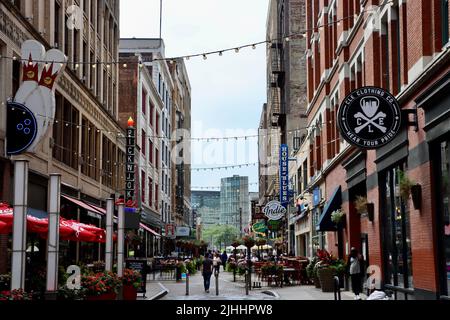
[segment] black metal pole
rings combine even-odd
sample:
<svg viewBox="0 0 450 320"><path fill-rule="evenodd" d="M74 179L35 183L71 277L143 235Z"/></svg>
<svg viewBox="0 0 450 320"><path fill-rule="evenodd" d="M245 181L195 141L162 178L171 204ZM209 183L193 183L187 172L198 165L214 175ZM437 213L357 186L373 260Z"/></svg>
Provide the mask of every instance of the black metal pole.
<svg viewBox="0 0 450 320"><path fill-rule="evenodd" d="M246 269L245 274L245 283L246 295L249 295L249 291L248 276L248 269Z"/></svg>
<svg viewBox="0 0 450 320"><path fill-rule="evenodd" d="M216 296L220 295L219 294L219 273L217 269L215 272L215 280L216 292Z"/></svg>

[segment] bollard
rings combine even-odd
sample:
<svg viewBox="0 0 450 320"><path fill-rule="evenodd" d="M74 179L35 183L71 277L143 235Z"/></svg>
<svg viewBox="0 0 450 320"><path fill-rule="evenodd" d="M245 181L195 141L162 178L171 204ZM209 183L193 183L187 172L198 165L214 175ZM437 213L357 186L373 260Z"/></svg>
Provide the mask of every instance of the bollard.
<svg viewBox="0 0 450 320"><path fill-rule="evenodd" d="M220 295L219 294L219 273L217 269L215 272L215 280L216 292L216 296Z"/></svg>
<svg viewBox="0 0 450 320"><path fill-rule="evenodd" d="M334 300L341 300L340 282L339 278L336 275L334 278Z"/></svg>
<svg viewBox="0 0 450 320"><path fill-rule="evenodd" d="M245 283L246 295L249 295L249 291L248 278L248 269L246 269L245 274Z"/></svg>
<svg viewBox="0 0 450 320"><path fill-rule="evenodd" d="M186 296L189 296L189 271L186 271Z"/></svg>

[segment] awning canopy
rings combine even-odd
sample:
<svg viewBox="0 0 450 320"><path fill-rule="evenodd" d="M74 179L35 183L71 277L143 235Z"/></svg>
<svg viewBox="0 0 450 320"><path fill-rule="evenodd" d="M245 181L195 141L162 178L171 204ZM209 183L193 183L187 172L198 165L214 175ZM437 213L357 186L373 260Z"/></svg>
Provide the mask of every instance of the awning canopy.
<svg viewBox="0 0 450 320"><path fill-rule="evenodd" d="M87 205L93 208L97 211L101 213L100 214L106 215L107 212L106 209L102 208L92 204L88 203L87 204Z"/></svg>
<svg viewBox="0 0 450 320"><path fill-rule="evenodd" d="M144 224L140 223L140 227L145 230L157 237L159 238L162 236L159 234L155 231L148 227Z"/></svg>
<svg viewBox="0 0 450 320"><path fill-rule="evenodd" d="M316 228L317 231L325 232L326 231L336 231L337 227L335 223L331 220L331 213L340 208L342 203L341 186L339 186L334 192L332 196L327 203L323 211Z"/></svg>
<svg viewBox="0 0 450 320"><path fill-rule="evenodd" d="M97 210L92 206L89 205L85 203L80 200L64 195L61 196L65 199L66 199L76 205L88 211L90 211L94 213L103 215L103 213L102 212Z"/></svg>

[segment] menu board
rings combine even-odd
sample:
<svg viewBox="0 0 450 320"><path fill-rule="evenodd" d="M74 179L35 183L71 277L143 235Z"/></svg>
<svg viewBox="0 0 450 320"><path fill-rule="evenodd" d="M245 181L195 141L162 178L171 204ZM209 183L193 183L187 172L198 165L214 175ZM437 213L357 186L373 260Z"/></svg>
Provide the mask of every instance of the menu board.
<svg viewBox="0 0 450 320"><path fill-rule="evenodd" d="M146 289L147 268L147 260L137 260L127 259L126 262L126 268L129 269L135 270L140 272L142 277L141 284L141 285L138 289L138 293L143 293L145 297Z"/></svg>

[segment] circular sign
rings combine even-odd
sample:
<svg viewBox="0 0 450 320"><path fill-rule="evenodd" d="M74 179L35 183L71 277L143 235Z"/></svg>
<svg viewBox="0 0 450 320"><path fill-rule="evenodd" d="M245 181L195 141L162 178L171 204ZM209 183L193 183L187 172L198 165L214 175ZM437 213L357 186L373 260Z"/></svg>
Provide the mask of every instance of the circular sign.
<svg viewBox="0 0 450 320"><path fill-rule="evenodd" d="M338 125L342 134L344 139L350 143L360 148L369 149L377 149L391 142L397 135L401 126L401 109L396 99L387 91L383 89L375 87L362 87L350 93L344 100L338 112Z"/></svg>
<svg viewBox="0 0 450 320"><path fill-rule="evenodd" d="M275 221L279 220L285 215L287 211L285 207L278 201L271 201L264 207L263 212L269 219L270 220L275 220Z"/></svg>
<svg viewBox="0 0 450 320"><path fill-rule="evenodd" d="M7 155L17 155L26 152L27 148L29 148L36 138L38 129L36 118L34 114L24 105L16 102L7 102L7 131L6 135L7 139Z"/></svg>

